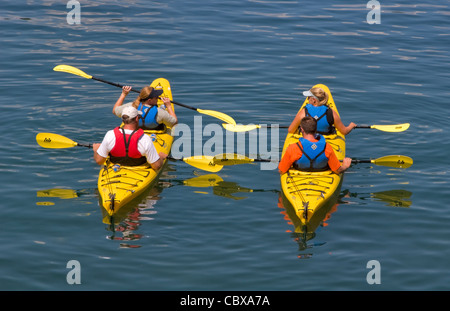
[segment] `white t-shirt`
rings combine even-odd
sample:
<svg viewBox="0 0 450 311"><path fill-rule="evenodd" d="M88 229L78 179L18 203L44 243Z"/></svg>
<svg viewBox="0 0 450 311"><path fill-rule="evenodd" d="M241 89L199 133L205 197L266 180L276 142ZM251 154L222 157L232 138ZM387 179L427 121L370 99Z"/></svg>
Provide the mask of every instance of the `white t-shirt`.
<svg viewBox="0 0 450 311"><path fill-rule="evenodd" d="M147 158L147 162L151 164L159 160L159 155L151 139L148 135L144 134L138 141L138 150L141 154ZM116 140L114 130L111 130L106 133L102 142L97 151L98 154L106 159L108 156L110 151L114 148ZM133 130L125 129L125 134L132 134Z"/></svg>

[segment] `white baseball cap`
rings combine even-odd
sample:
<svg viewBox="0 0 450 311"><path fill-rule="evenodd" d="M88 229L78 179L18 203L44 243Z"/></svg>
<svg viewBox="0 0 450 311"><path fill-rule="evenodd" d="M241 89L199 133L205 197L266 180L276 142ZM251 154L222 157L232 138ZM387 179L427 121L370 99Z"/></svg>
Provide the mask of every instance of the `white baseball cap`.
<svg viewBox="0 0 450 311"><path fill-rule="evenodd" d="M309 89L308 91L304 91L303 94L305 97L309 97L309 96L313 97L318 100L319 100Z"/></svg>
<svg viewBox="0 0 450 311"><path fill-rule="evenodd" d="M130 118L135 118L137 116L142 114L142 112L137 110L136 108L132 106L127 106L129 107L124 108L122 112L122 117L126 115L127 116Z"/></svg>

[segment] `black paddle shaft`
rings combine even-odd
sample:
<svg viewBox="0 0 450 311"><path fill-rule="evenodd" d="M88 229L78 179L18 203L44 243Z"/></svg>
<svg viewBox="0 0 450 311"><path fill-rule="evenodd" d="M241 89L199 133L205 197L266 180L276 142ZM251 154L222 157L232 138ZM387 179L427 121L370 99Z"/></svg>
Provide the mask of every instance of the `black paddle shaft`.
<svg viewBox="0 0 450 311"><path fill-rule="evenodd" d="M352 159L352 161L351 162L355 164L362 163L373 163L371 162L372 160L370 159Z"/></svg>
<svg viewBox="0 0 450 311"><path fill-rule="evenodd" d="M108 81L92 76L92 79L101 82L115 86L121 88L124 86L117 83L115 83ZM139 91L132 89L132 91L139 93L140 93Z"/></svg>
<svg viewBox="0 0 450 311"><path fill-rule="evenodd" d="M123 88L123 85L116 83L108 81L92 76L92 79L95 80L121 88ZM172 103L186 108L197 111L197 108L192 107L178 102L172 101L170 102ZM131 91L138 93L140 93L141 92L132 88Z"/></svg>
<svg viewBox="0 0 450 311"><path fill-rule="evenodd" d="M85 147L89 148L93 148L93 145L91 144L85 144L77 143L77 146Z"/></svg>

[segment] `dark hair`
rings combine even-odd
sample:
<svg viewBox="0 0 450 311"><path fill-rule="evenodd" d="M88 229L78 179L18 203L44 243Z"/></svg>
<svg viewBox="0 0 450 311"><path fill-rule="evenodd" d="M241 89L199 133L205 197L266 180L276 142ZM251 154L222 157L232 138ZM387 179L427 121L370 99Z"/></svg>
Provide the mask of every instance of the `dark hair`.
<svg viewBox="0 0 450 311"><path fill-rule="evenodd" d="M310 116L307 116L303 118L300 123L300 126L306 134L315 134L317 129L317 120Z"/></svg>

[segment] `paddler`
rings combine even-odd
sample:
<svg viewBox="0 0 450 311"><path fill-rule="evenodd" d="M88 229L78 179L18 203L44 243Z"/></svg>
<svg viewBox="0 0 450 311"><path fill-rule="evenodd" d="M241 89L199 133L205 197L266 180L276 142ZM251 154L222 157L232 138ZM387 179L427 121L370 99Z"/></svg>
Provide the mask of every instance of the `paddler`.
<svg viewBox="0 0 450 311"><path fill-rule="evenodd" d="M163 92L163 90L159 90L149 86L143 87L134 102L123 104L125 98L131 90L131 86L124 86L122 89L122 93L116 102L113 108L113 113L119 117L121 117L124 108L132 106L142 113L139 123L139 127L143 129L156 129L159 125L164 124L168 127L173 127L178 121L175 113L169 98L165 97L161 98L166 109L157 106L158 98Z"/></svg>
<svg viewBox="0 0 450 311"><path fill-rule="evenodd" d="M133 106L124 107L122 116L123 128L118 127L107 132L101 144L97 143L93 143L94 159L98 165L103 165L109 155L111 163L129 166L135 166L142 165L148 162L155 171L161 168L167 155L161 151L158 155L150 136L146 135L143 130L138 127L139 121L139 116L140 112Z"/></svg>
<svg viewBox="0 0 450 311"><path fill-rule="evenodd" d="M349 134L356 125L356 124L352 122L347 126L344 125L339 115L332 109L327 106L328 99L328 95L321 87L315 87L303 92L303 95L308 98L308 103L304 108L299 111L289 127L288 133L297 133L301 120L306 116L311 116L317 120L317 133L324 135L334 134L336 129L344 135Z"/></svg>
<svg viewBox="0 0 450 311"><path fill-rule="evenodd" d="M317 121L312 117L308 116L301 119L300 125L302 136L297 143L289 145L279 164L278 168L280 174L284 174L292 167L299 170L312 172L323 171L330 169L335 173L338 174L343 172L349 168L351 164L351 158L344 158L343 163L339 161L331 145L327 143L324 137L316 132L317 128Z"/></svg>

